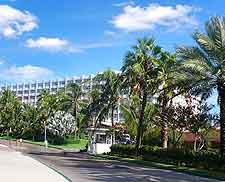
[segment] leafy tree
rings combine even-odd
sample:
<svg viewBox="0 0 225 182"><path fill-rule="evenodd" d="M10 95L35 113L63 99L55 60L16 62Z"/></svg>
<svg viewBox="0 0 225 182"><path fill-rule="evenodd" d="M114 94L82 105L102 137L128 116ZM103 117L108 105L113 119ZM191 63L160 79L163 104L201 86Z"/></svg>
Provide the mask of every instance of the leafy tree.
<svg viewBox="0 0 225 182"><path fill-rule="evenodd" d="M64 98L61 92L59 92L55 94L50 94L47 90L43 90L43 91L39 96L37 104L37 108L40 115L40 117L39 118L42 124L43 126L44 124L45 141L47 141L47 137L46 139L47 133L47 127L48 123L47 123L49 118L50 118L58 111L62 108L62 104L64 100Z"/></svg>
<svg viewBox="0 0 225 182"><path fill-rule="evenodd" d="M43 132L43 127L41 123L40 122L40 117L41 115L37 107L35 107L29 104L23 104L23 112L22 110L23 121L25 124L24 129L24 133L25 137L29 137L31 134L33 140L38 139L40 136ZM38 138L34 138L37 137L39 137Z"/></svg>
<svg viewBox="0 0 225 182"><path fill-rule="evenodd" d="M74 117L69 113L68 113L61 111L57 111L52 117L48 119L48 128L49 132L50 132L55 135L66 136L71 135L75 130L75 126Z"/></svg>
<svg viewBox="0 0 225 182"><path fill-rule="evenodd" d="M225 66L224 62L225 58L225 18L221 17L214 17L205 23L205 33L198 32L198 31L193 34L193 38L197 44L197 46L189 47L179 47L177 50L178 57L182 60L184 60L183 67L182 71L185 85L189 87L191 93L200 94L204 99L212 95L215 90L218 92L218 103L220 107L220 152L223 156L225 149Z"/></svg>
<svg viewBox="0 0 225 182"><path fill-rule="evenodd" d="M217 119L216 115L210 113L210 111L212 108L212 106L208 106L207 104L202 104L198 107L197 108L197 112L194 111L194 109L189 107L185 109L189 110L189 115L188 130L192 132L194 135L194 151L197 152L201 150L205 145L207 138L207 136L210 130L213 126L213 124L216 120Z"/></svg>
<svg viewBox="0 0 225 182"><path fill-rule="evenodd" d="M1 128L3 132L7 132L7 134L11 131L17 133L17 134L21 132L22 126L20 125L21 117L20 118L21 104L19 100L18 100L13 92L9 90L4 90L1 95L0 98L0 107L1 113L0 111Z"/></svg>
<svg viewBox="0 0 225 182"><path fill-rule="evenodd" d="M139 96L140 102L140 107L137 136L136 145L136 152L138 155L142 141L144 126L144 121L146 117L145 114L145 110L147 103L148 98L151 98L155 93L157 87L158 89L157 81L156 79L158 75L158 69L154 64L154 60L158 59L160 55L161 48L155 45L154 39L143 38L138 40L138 44L133 47L133 51L128 52L124 59L124 63L122 69L122 74L124 78L124 83L129 87L131 92L135 92Z"/></svg>

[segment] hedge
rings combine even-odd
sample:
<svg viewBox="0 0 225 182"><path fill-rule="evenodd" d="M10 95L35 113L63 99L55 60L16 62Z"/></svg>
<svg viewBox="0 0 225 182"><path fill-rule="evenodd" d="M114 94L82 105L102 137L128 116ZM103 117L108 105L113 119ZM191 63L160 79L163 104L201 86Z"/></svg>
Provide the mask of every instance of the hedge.
<svg viewBox="0 0 225 182"><path fill-rule="evenodd" d="M197 153L191 150L178 149L172 148L164 149L160 147L154 146L142 146L140 152L140 156L143 160L150 161L159 162L180 166L199 168L203 169L225 171L225 157L220 157L220 155L215 151L208 151L204 150ZM135 146L133 145L128 145L116 144L111 147L111 155L118 155L124 157L135 157Z"/></svg>

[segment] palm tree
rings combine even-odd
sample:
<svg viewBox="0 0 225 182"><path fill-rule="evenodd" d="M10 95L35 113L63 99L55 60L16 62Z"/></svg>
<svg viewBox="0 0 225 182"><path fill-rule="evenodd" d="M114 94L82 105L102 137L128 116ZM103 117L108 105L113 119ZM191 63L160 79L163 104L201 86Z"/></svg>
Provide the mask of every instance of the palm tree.
<svg viewBox="0 0 225 182"><path fill-rule="evenodd" d="M144 38L138 40L138 44L133 47L133 51L128 52L124 59L124 64L122 68L122 74L125 79L124 82L125 84L129 85L131 92L135 92L138 94L140 101L140 107L137 136L136 141L136 152L138 156L138 154L141 146L143 134L143 129L145 117L145 110L148 98L154 96L156 88L158 88L156 79L158 74L157 66L155 68L154 62L158 57L161 51L160 47L156 46L153 39Z"/></svg>
<svg viewBox="0 0 225 182"><path fill-rule="evenodd" d="M176 57L176 55L170 55L169 53L165 52L161 52L160 57L160 59L156 60L155 63L158 66L159 70L158 74L158 78L157 78L160 84L158 100L160 108L160 115L159 113L160 119L161 131L162 137L161 135L162 146L163 148L167 148L168 144L168 110L171 106L172 102L172 97L174 94L174 88L170 86L174 85L174 81L176 77L176 71L178 63Z"/></svg>
<svg viewBox="0 0 225 182"><path fill-rule="evenodd" d="M119 92L120 82L118 74L111 70L106 70L108 71L104 71L104 72L97 75L94 80L95 80L99 83L102 83L102 85L100 85L102 89L101 90L100 98L102 103L106 108L106 112L111 114L111 125L113 129L113 137L112 142L114 145L115 141L115 133L114 126L115 128L114 117L114 112L116 108L117 108L119 104L120 94Z"/></svg>
<svg viewBox="0 0 225 182"><path fill-rule="evenodd" d="M177 52L179 58L184 61L182 68L184 78L186 86L189 83L190 92L201 95L203 99L204 99L212 95L216 89L218 93L218 103L220 107L220 152L223 156L225 149L225 18L219 17L214 17L205 23L205 33L196 32L193 34L193 38L197 44L197 46L189 47L178 47Z"/></svg>
<svg viewBox="0 0 225 182"><path fill-rule="evenodd" d="M83 103L80 98L82 93L81 90L80 86L75 83L71 83L67 85L66 90L66 97L64 103L65 110L69 111L74 118L75 122L75 141L78 137L79 139L79 133L78 129L80 124L79 123L78 115L78 111L81 110L82 103ZM77 132L78 132L78 136L77 137Z"/></svg>

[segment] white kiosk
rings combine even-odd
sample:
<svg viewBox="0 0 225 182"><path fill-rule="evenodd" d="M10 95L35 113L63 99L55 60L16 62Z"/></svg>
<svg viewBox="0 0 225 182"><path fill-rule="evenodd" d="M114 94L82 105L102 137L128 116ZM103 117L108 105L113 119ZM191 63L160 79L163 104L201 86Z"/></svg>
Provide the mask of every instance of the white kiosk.
<svg viewBox="0 0 225 182"><path fill-rule="evenodd" d="M89 139L88 152L92 154L100 154L107 153L111 151L110 147L112 146L112 135L107 132L108 130L109 132L109 128L103 127L96 127L98 128L91 127L93 128L88 128L89 135Z"/></svg>

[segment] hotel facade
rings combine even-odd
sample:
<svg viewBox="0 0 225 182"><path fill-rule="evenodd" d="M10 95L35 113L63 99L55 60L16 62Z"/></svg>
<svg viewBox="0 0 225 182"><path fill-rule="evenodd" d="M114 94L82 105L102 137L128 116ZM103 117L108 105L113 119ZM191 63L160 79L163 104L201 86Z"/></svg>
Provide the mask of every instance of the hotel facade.
<svg viewBox="0 0 225 182"><path fill-rule="evenodd" d="M7 89L11 90L17 97L23 103L30 104L35 106L37 103L38 97L43 90L46 90L53 94L61 90L65 90L67 84L71 83L75 83L79 85L80 85L82 94L80 99L83 100L87 100L89 99L87 93L91 91L94 87L95 85L102 84L100 83L94 83L93 79L95 75L82 75L84 76L76 77L71 77L57 80L41 81L13 84L7 84L1 85L0 89L0 93L1 92ZM117 107L114 112L114 119L115 123L120 122L124 120L121 112L119 107ZM111 123L110 120L111 115L106 120L101 123L109 125Z"/></svg>

